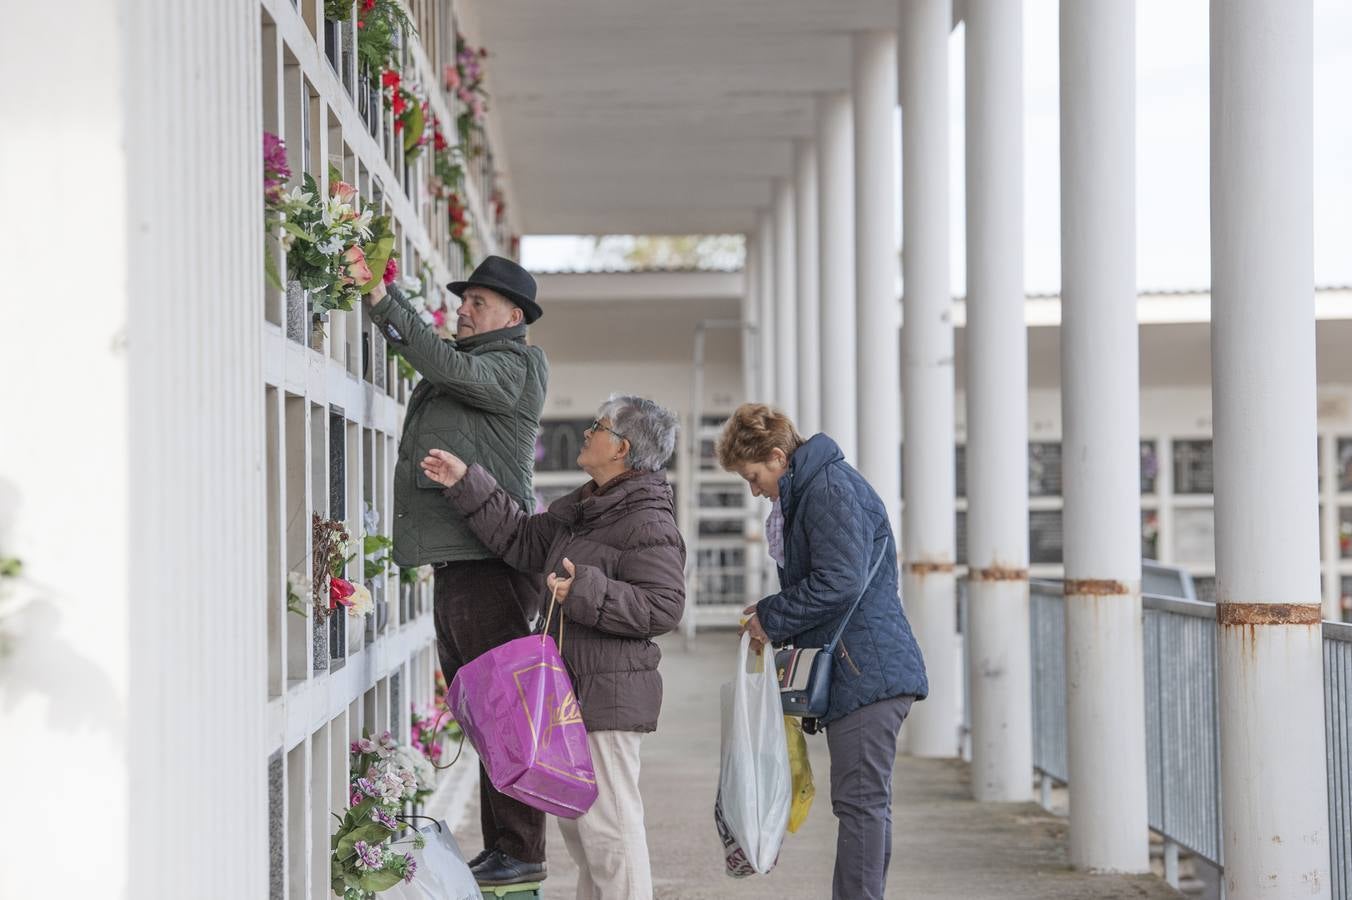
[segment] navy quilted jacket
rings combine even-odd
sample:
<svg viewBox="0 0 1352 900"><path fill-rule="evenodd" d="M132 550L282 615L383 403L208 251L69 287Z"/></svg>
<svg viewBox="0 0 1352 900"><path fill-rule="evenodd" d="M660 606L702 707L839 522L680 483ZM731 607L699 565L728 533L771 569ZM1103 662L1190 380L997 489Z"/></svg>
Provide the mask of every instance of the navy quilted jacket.
<svg viewBox="0 0 1352 900"><path fill-rule="evenodd" d="M785 565L779 570L781 591L759 601L757 612L764 630L775 643L791 640L798 647L824 647L858 593L878 553L886 554L837 646L828 713L820 721L825 725L871 703L905 694L923 699L929 690L922 655L899 600L895 541L883 502L865 479L847 463L834 440L819 433L797 448L779 485L784 522Z"/></svg>

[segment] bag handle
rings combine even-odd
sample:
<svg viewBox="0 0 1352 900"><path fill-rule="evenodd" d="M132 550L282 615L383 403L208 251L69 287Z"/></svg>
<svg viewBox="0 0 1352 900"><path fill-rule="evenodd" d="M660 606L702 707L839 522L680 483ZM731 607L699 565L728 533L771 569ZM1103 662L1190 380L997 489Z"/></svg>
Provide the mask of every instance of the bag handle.
<svg viewBox="0 0 1352 900"><path fill-rule="evenodd" d="M548 635L549 627L558 596L558 583L556 582L551 598L543 628L541 635L541 644ZM560 634L558 644L558 650L561 656L563 651L565 617L563 611L560 606L559 612L560 616Z"/></svg>
<svg viewBox="0 0 1352 900"><path fill-rule="evenodd" d="M832 652L841 638L848 623L862 599L887 553L886 541L884 546L872 566L858 595L841 621L829 643L824 646L823 650L828 653Z"/></svg>

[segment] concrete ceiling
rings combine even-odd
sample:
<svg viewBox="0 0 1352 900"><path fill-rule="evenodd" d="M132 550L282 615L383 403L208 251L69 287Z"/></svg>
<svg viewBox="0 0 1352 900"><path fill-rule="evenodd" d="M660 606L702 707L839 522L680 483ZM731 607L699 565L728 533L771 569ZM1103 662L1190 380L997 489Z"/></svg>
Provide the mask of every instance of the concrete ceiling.
<svg viewBox="0 0 1352 900"><path fill-rule="evenodd" d="M480 41L490 49L489 84L492 116L522 233L719 233L752 230L756 208L770 204L773 177L791 174L792 139L813 135L815 95L850 86L850 31L896 27L898 0L570 0L565 4L536 0L482 0L472 10Z"/></svg>

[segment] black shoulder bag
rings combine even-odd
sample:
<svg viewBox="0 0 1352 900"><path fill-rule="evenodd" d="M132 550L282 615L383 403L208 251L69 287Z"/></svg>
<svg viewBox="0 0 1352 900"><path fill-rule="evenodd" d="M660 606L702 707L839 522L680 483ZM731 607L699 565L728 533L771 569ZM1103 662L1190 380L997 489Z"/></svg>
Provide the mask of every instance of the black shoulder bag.
<svg viewBox="0 0 1352 900"><path fill-rule="evenodd" d="M834 651L844 631L872 581L887 552L886 542L871 568L859 593L842 619L830 641L821 648L786 648L776 652L775 661L783 709L786 715L815 719L825 715L828 710Z"/></svg>

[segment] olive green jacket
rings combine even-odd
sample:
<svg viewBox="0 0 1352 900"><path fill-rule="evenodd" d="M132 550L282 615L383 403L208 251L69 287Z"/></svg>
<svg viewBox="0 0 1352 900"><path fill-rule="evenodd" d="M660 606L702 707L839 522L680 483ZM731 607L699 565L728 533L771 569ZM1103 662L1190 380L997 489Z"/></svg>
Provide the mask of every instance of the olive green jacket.
<svg viewBox="0 0 1352 900"><path fill-rule="evenodd" d="M393 346L423 376L409 398L394 476L393 558L397 565L408 567L443 562L491 558L496 556L476 538L458 511L442 495L442 486L425 477L418 462L434 447L450 451L470 464L478 463L491 473L527 514L535 511L532 477L537 434L547 386L548 364L543 351L526 343L525 324L455 341L444 340L411 308L392 284L385 298L371 309L372 318Z"/></svg>

